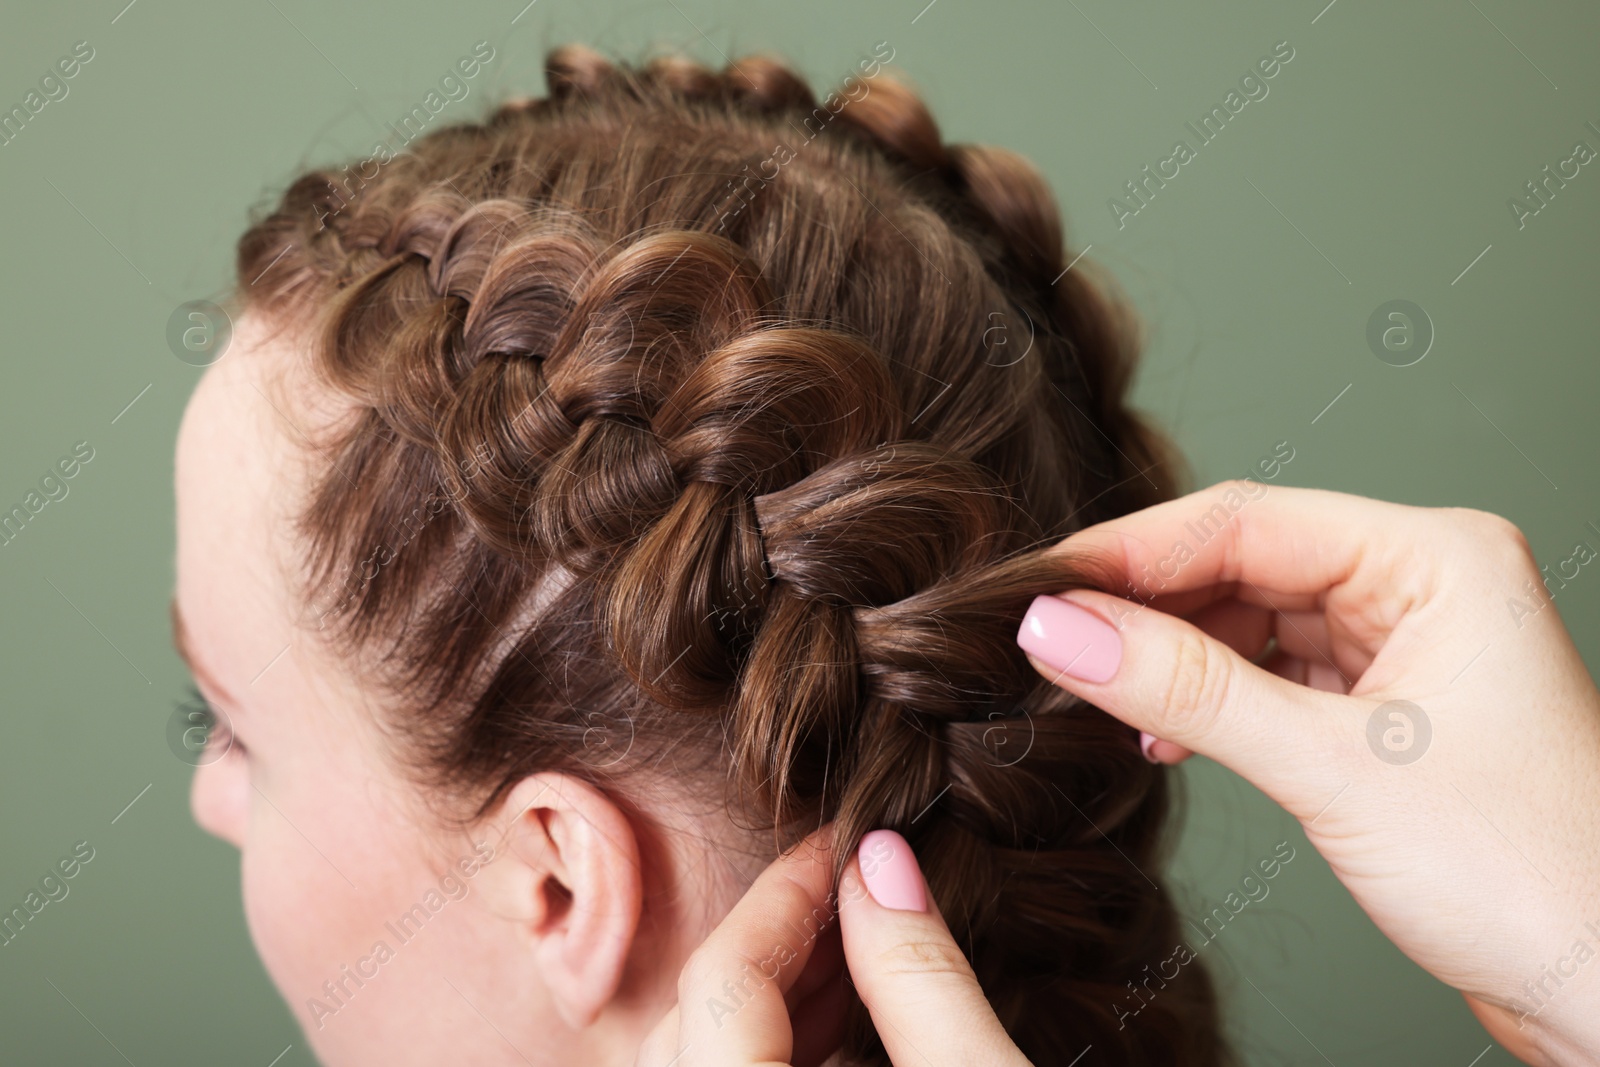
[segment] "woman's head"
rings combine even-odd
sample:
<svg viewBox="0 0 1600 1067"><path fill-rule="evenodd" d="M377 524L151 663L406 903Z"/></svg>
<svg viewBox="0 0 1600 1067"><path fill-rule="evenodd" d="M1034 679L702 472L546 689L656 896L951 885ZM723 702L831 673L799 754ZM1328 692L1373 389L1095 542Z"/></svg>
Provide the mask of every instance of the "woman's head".
<svg viewBox="0 0 1600 1067"><path fill-rule="evenodd" d="M240 240L236 345L197 388L179 441L179 608L205 689L243 742L197 773L196 816L243 850L246 908L266 965L327 1061L622 1062L671 999L680 963L775 851L829 821L840 861L868 829L897 828L913 843L942 910L1022 1049L1042 1063L1090 1043L1122 1062L1212 1063L1220 1057L1210 984L1192 964L1129 1020L1126 985L1169 956L1180 935L1168 897L1150 881L1168 798L1128 729L1038 680L1013 640L1028 601L1086 576L1042 547L1072 530L1171 495L1174 476L1157 439L1124 404L1134 349L1119 309L1068 263L1053 199L1030 165L1001 149L945 145L923 105L873 58L823 102L778 62L752 56L718 74L676 59L629 69L569 47L549 57L550 98L504 105L488 122L444 128L352 170L304 174ZM872 1056L870 1027L857 1005L846 1048Z"/></svg>

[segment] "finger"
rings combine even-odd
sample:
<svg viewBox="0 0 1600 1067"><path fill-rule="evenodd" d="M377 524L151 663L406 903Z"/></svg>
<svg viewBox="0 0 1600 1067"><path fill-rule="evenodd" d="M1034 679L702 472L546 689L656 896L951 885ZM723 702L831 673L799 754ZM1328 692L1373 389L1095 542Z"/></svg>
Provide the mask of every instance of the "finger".
<svg viewBox="0 0 1600 1067"><path fill-rule="evenodd" d="M1260 668L1188 622L1095 590L1077 590L1057 596L1040 596L1028 608L1017 641L1044 677L1136 728L1205 755L1235 770L1296 814L1315 797L1325 797L1326 778L1337 773L1326 754L1344 741L1335 731L1346 728L1357 707L1346 699L1301 686Z"/></svg>
<svg viewBox="0 0 1600 1067"><path fill-rule="evenodd" d="M1303 659L1278 652L1271 656L1261 664L1264 669L1290 682L1301 685L1307 685L1308 663Z"/></svg>
<svg viewBox="0 0 1600 1067"><path fill-rule="evenodd" d="M1351 691L1352 683L1350 678L1331 664L1318 660L1307 660L1306 665L1304 685L1311 689L1327 693L1347 694Z"/></svg>
<svg viewBox="0 0 1600 1067"><path fill-rule="evenodd" d="M833 922L818 936L810 957L795 982L785 994L794 1038L792 1061L794 1067L820 1067L840 1046L844 1040L848 1005L853 1000L846 983L844 957L838 922Z"/></svg>
<svg viewBox="0 0 1600 1067"><path fill-rule="evenodd" d="M1267 609L1232 598L1211 603L1192 613L1179 615L1196 627L1224 644L1244 658L1253 659L1266 649L1274 634L1275 614Z"/></svg>
<svg viewBox="0 0 1600 1067"><path fill-rule="evenodd" d="M794 1039L792 1058L794 1067L822 1067L839 1049L844 1041L848 1008L854 999L842 970L830 982L810 994L792 1012Z"/></svg>
<svg viewBox="0 0 1600 1067"><path fill-rule="evenodd" d="M1247 659L1255 659L1272 645L1275 614L1263 607L1232 598L1208 602L1186 617L1189 622ZM1141 730L1139 746L1146 759L1154 764L1177 765L1193 755L1192 750ZM1217 590L1221 586L1208 587Z"/></svg>
<svg viewBox="0 0 1600 1067"><path fill-rule="evenodd" d="M785 994L794 1032L793 1067L820 1067L842 1044L849 992L844 980L844 959L838 924L834 922L817 939L817 945L795 983ZM680 1006L674 1005L641 1044L635 1060L636 1067L680 1067L689 1053L680 1037Z"/></svg>
<svg viewBox="0 0 1600 1067"><path fill-rule="evenodd" d="M1235 601L1276 611L1319 611L1323 609L1324 591L1296 593L1279 590L1273 591L1252 583L1235 580L1218 582L1172 592L1149 595L1142 584L1130 590L1127 583L1108 582L1105 587L1115 592L1134 595L1147 606L1178 617L1188 618L1208 605L1224 601ZM1077 551L1077 545L1069 549L1064 541L1057 544L1060 552Z"/></svg>
<svg viewBox="0 0 1600 1067"><path fill-rule="evenodd" d="M1192 750L1153 735L1146 731L1140 731L1140 745L1142 753L1149 762L1158 764L1175 765L1185 761L1194 754Z"/></svg>
<svg viewBox="0 0 1600 1067"><path fill-rule="evenodd" d="M1521 1062L1529 1064L1547 1064L1552 1061L1540 1048L1526 1028L1526 1018L1518 1019L1522 1013L1464 994L1463 998L1479 1022L1494 1040Z"/></svg>
<svg viewBox="0 0 1600 1067"><path fill-rule="evenodd" d="M1238 598L1209 601L1184 618L1241 656L1265 666L1262 654L1281 650L1280 654L1266 657L1279 666L1267 668L1289 680L1331 692L1348 693L1350 678L1337 668L1326 616L1322 611L1280 612ZM1146 732L1140 732L1140 750L1150 762L1171 765L1181 763L1194 753L1189 749Z"/></svg>
<svg viewBox="0 0 1600 1067"><path fill-rule="evenodd" d="M642 1043L636 1055L635 1067L663 1067L680 1063L684 1050L680 1040L679 1007L675 1004L650 1032Z"/></svg>
<svg viewBox="0 0 1600 1067"><path fill-rule="evenodd" d="M1308 660L1323 660L1331 666L1334 649L1325 614L1318 612L1303 612L1283 611L1272 616L1273 632L1279 646L1287 654Z"/></svg>
<svg viewBox="0 0 1600 1067"><path fill-rule="evenodd" d="M1416 569L1394 565L1395 553L1411 559L1407 539L1394 537L1396 530L1413 525L1423 510L1334 492L1242 481L1224 483L1081 530L1058 544L1056 552L1086 556L1107 579L1105 587L1119 593L1130 592L1142 601L1224 583L1297 599L1281 602L1285 610L1303 610L1311 605L1303 596L1319 594L1350 580L1359 571L1413 581Z"/></svg>
<svg viewBox="0 0 1600 1067"><path fill-rule="evenodd" d="M1264 669L1291 682L1319 691L1344 695L1352 690L1344 675L1319 661L1311 661L1280 653L1270 657L1261 664Z"/></svg>
<svg viewBox="0 0 1600 1067"><path fill-rule="evenodd" d="M792 1016L797 1006L806 1000L819 990L842 978L845 970L844 958L837 923L832 923L817 936L809 958L793 984L785 992L785 1001L790 1006Z"/></svg>
<svg viewBox="0 0 1600 1067"><path fill-rule="evenodd" d="M679 982L681 1067L749 1067L753 1064L790 1064L794 1041L786 994L806 967L819 934L831 923L834 914L828 829L818 831L771 864L685 964Z"/></svg>
<svg viewBox="0 0 1600 1067"><path fill-rule="evenodd" d="M1279 607L1275 610L1237 599L1216 601L1183 617L1245 658L1258 661L1272 639L1285 654L1321 663L1348 682L1360 676L1373 659L1348 642L1335 643L1326 612L1320 609L1301 611Z"/></svg>
<svg viewBox="0 0 1600 1067"><path fill-rule="evenodd" d="M903 837L891 830L867 833L840 882L840 917L844 948L850 975L893 1064L899 1067L964 1067L975 1064L997 1067L1028 1064L999 1021L930 895L911 849Z"/></svg>

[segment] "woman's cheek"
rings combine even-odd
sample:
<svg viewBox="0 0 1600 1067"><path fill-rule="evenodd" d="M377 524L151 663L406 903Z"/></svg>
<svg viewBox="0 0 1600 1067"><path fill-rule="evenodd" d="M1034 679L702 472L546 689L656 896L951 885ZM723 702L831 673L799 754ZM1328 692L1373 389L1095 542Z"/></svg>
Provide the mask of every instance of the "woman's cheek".
<svg viewBox="0 0 1600 1067"><path fill-rule="evenodd" d="M323 996L323 982L339 976L339 964L351 957L351 948L359 942L366 910L359 894L288 824L280 813L265 802L254 805L251 828L241 865L242 897L250 935L271 978L303 1024L311 1024L306 1004L310 998Z"/></svg>

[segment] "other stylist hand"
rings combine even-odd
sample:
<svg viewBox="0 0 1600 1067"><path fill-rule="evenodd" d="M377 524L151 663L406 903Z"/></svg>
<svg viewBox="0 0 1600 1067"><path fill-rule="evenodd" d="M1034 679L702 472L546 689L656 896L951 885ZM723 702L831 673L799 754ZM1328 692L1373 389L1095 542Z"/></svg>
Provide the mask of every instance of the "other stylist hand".
<svg viewBox="0 0 1600 1067"><path fill-rule="evenodd" d="M1600 1052L1600 836L1600 696L1554 607L1526 541L1510 521L1474 510L1409 507L1331 492L1231 481L1079 532L1056 549L1106 569L1111 588L1138 600L1084 589L1034 601L1018 639L1042 675L1160 741L1145 750L1169 763L1197 751L1235 770L1295 816L1312 843L1382 931L1416 962L1461 992L1496 1039L1529 1062L1588 1063ZM1595 556L1581 545L1566 562L1580 566Z"/></svg>
<svg viewBox="0 0 1600 1067"><path fill-rule="evenodd" d="M678 985L679 1002L652 1032L638 1055L639 1067L769 1067L818 1064L839 1047L847 992L841 977L845 965L896 1067L1027 1067L1028 1061L1008 1038L930 896L906 840L891 831L870 832L842 876L837 899L832 892L827 827L770 865L684 966ZM829 926L837 905L839 924Z"/></svg>

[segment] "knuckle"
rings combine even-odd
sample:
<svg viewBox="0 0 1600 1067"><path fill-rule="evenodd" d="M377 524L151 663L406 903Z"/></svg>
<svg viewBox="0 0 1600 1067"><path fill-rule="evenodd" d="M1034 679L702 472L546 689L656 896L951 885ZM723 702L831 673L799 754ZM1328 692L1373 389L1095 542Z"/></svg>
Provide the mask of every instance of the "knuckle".
<svg viewBox="0 0 1600 1067"><path fill-rule="evenodd" d="M970 964L954 941L904 941L895 943L880 951L877 972L884 977L955 977L964 980L975 980Z"/></svg>
<svg viewBox="0 0 1600 1067"><path fill-rule="evenodd" d="M1519 560L1531 560L1533 556L1531 546L1525 534L1515 523L1501 515L1486 511L1468 508L1453 509L1458 521L1469 538L1477 545L1497 555L1509 555Z"/></svg>
<svg viewBox="0 0 1600 1067"><path fill-rule="evenodd" d="M679 973L678 992L680 1001L686 1002L694 996L697 990L705 988L714 988L721 979L722 962L702 945L691 952Z"/></svg>
<svg viewBox="0 0 1600 1067"><path fill-rule="evenodd" d="M1162 709L1163 714L1171 721L1182 721L1191 729L1207 732L1226 704L1231 672L1227 660L1216 654L1210 642L1201 633L1186 629L1178 638Z"/></svg>
<svg viewBox="0 0 1600 1067"><path fill-rule="evenodd" d="M1215 487L1218 495L1225 495L1230 492L1246 495L1250 495L1254 487L1247 479L1235 477L1226 480L1220 483Z"/></svg>

